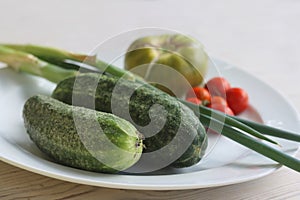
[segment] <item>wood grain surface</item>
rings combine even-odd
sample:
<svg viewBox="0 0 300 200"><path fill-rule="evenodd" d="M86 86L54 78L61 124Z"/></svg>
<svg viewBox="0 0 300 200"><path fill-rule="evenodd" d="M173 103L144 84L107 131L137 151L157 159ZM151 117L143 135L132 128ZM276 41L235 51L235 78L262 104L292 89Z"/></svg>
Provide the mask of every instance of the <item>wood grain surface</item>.
<svg viewBox="0 0 300 200"><path fill-rule="evenodd" d="M144 191L130 190L110 189L98 187L76 184L58 180L35 174L12 166L4 163L0 161L0 175L1 179L0 184L0 200L25 199L46 199L72 199L76 200L87 199L91 200L102 199L130 200L137 199L155 199L159 200L166 199L184 199L188 200L209 199L271 199L275 200L290 199L298 200L300 196L300 177L297 173L285 168L283 168L269 176L256 180L240 184L221 187L201 189L176 191Z"/></svg>
<svg viewBox="0 0 300 200"><path fill-rule="evenodd" d="M211 55L236 65L249 72L271 85L282 93L300 112L300 91L299 87L300 65L300 1L290 0L255 0L241 1L235 0L217 1L195 0L178 1L168 0L118 0L114 1L96 0L85 1L81 0L51 0L46 1L30 0L26 1L10 0L0 0L0 43L26 43L45 44L64 48L80 52L88 52L101 42L116 34L140 27L159 27L172 29L192 34L200 38ZM130 200L135 199L167 199L178 200L185 199L204 200L231 199L262 200L266 199L279 200L300 200L300 174L284 167L272 174L256 180L229 186L193 190L163 191L145 191L110 189L66 182L32 173L0 161L0 200L29 199L73 199L77 200L110 199ZM296 157L300 158L299 152Z"/></svg>

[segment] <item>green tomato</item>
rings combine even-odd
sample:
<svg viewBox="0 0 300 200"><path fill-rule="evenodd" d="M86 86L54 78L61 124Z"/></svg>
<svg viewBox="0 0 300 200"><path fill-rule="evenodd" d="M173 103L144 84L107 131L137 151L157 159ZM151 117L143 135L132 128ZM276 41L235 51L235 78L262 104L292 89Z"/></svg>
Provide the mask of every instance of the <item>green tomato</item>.
<svg viewBox="0 0 300 200"><path fill-rule="evenodd" d="M208 57L201 43L193 38L178 34L172 35L159 35L140 38L134 41L129 47L125 57L125 68L137 74L145 79L146 81L159 83L154 85L167 92L175 94L180 96L186 92L187 85L191 87L201 84L206 74L208 66Z"/></svg>

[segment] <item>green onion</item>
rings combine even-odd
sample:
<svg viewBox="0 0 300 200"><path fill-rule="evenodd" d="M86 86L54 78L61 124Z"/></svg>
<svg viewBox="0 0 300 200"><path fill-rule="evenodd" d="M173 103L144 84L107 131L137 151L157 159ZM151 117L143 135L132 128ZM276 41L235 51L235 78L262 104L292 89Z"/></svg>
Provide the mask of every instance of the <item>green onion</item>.
<svg viewBox="0 0 300 200"><path fill-rule="evenodd" d="M235 127L252 135L260 139L262 139L274 144L278 145L278 143L264 136L256 130L232 118L231 118L227 115L218 111L213 110L205 107L203 106L199 106L194 104L180 99L180 101L190 108L190 109L194 111L194 113L198 116L199 114L200 119L200 121L203 115L210 116L215 119L224 124ZM204 124L205 126L209 126L209 124L205 123Z"/></svg>
<svg viewBox="0 0 300 200"><path fill-rule="evenodd" d="M263 143L260 141L241 132L235 129L234 129L227 125L224 125L224 126L221 133L225 136L244 146L257 152L271 159L292 169L298 172L300 172L300 160L272 147ZM220 122L205 115L202 115L202 119L201 122L205 122L206 124L208 121L212 124L209 128L215 131L218 131L220 124L219 125Z"/></svg>
<svg viewBox="0 0 300 200"><path fill-rule="evenodd" d="M288 131L287 131L269 126L251 121L244 119L236 117L232 117L232 118L237 120L246 125L253 128L262 133L266 135L268 135L285 139L293 141L300 142L300 136L299 134Z"/></svg>
<svg viewBox="0 0 300 200"><path fill-rule="evenodd" d="M89 56L82 54L78 54L60 49L56 48L47 47L35 45L28 44L26 45L6 44L1 44L0 46L6 47L12 49L19 51L26 52L30 54L34 55L45 61L52 63L53 62L60 61L68 59L80 62L88 62L93 63L97 60L95 56Z"/></svg>
<svg viewBox="0 0 300 200"><path fill-rule="evenodd" d="M47 47L36 45L26 44L28 45L5 44L1 44L0 46L4 46L15 50L25 52L33 55L43 60L56 65L69 69L81 69L84 67L79 67L71 63L64 61L70 60L82 63L88 64L96 68L102 72L106 72L118 77L122 77L123 76L128 79L132 80L137 79L141 80L141 78L135 75L128 71L123 70L117 67L112 66L107 63L100 60L97 60L95 55L89 56L90 55L78 54L74 53L63 50L56 48Z"/></svg>
<svg viewBox="0 0 300 200"><path fill-rule="evenodd" d="M3 46L0 46L0 61L5 63L16 70L17 71L19 71L27 73L45 78L50 81L56 83L68 77L74 76L78 74L78 71L72 70L67 70L52 64L46 62L41 60L34 56L33 55L14 50Z"/></svg>
<svg viewBox="0 0 300 200"><path fill-rule="evenodd" d="M300 142L300 135L298 134L283 130L272 127L251 121L234 116L230 116L226 115L226 118L224 113L219 112L218 114L215 113L219 111L216 111L211 109L203 106L199 106L189 102L180 99L180 101L186 105L191 109L195 112L194 113L200 117L200 121L203 115L213 116L213 118L217 119L221 119L221 121L224 121L224 124L230 125L240 129L247 132L251 132L254 131L252 135L259 133L272 136L289 140L293 141ZM260 138L275 144L273 141L269 141L268 139L262 138L257 135L256 137ZM209 124L204 124L207 125Z"/></svg>

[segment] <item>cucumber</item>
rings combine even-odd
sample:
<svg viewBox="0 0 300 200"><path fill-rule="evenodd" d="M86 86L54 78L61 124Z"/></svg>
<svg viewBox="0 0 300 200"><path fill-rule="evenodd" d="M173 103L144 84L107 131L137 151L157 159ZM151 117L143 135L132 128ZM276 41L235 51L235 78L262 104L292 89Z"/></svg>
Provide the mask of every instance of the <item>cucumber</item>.
<svg viewBox="0 0 300 200"><path fill-rule="evenodd" d="M174 98L159 90L149 86L132 81L109 76L89 73L62 80L52 93L52 97L66 103L106 112L112 113L131 122L145 136L144 143L145 147L143 151L142 160L158 168L162 168L168 166L172 166L178 168L188 167L198 163L203 156L207 145L207 137L205 129L195 114L187 107Z"/></svg>
<svg viewBox="0 0 300 200"><path fill-rule="evenodd" d="M96 172L113 173L124 170L130 167L138 161L141 155L143 147L141 136L137 131L135 127L127 121L111 114L95 111L80 107L71 106L49 97L41 95L37 95L28 99L24 105L23 114L25 127L32 141L36 144L39 149L53 159L55 162L72 167Z"/></svg>

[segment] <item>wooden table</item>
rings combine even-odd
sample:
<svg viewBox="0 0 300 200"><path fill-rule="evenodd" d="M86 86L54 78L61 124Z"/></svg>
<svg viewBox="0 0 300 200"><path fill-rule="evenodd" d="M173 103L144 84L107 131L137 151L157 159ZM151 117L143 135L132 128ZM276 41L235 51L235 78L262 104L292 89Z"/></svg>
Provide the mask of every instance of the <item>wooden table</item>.
<svg viewBox="0 0 300 200"><path fill-rule="evenodd" d="M299 23L300 15L300 1L259 0L245 1L232 0L224 1L180 1L176 2L167 0L153 1L143 1L131 0L114 2L104 1L85 1L81 0L65 1L56 0L46 1L31 0L24 2L12 0L8 1L1 1L0 14L0 43L35 43L46 44L79 51L90 51L95 45L111 36L127 30L139 27L151 26L174 29L198 36L206 46L210 54L234 64L255 75L279 90L300 110L300 94L299 85L300 65L300 27ZM296 199L300 199L300 174L284 167L278 171L266 177L240 184L214 188L178 191L143 191L108 189L70 183L35 174L4 163L0 162L0 200L11 199Z"/></svg>
<svg viewBox="0 0 300 200"><path fill-rule="evenodd" d="M193 190L171 191L145 191L129 190L111 189L89 186L66 182L39 175L20 169L4 163L0 161L0 175L1 179L0 184L0 200L15 199L79 199L77 200L86 199L92 200L95 199L146 199L155 199L159 200L166 199L185 199L189 200L208 199L270 199L278 200L289 199L298 200L300 195L300 176L296 172L283 168L271 175L257 180L230 186Z"/></svg>

